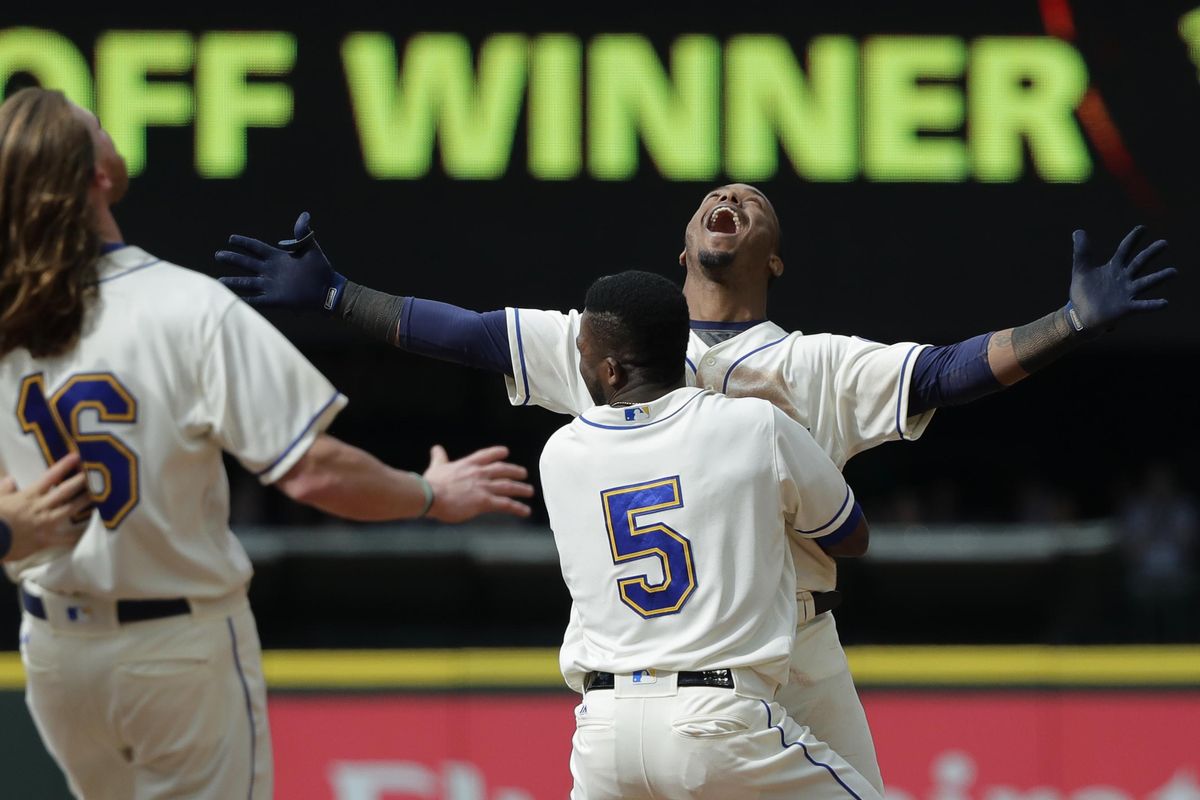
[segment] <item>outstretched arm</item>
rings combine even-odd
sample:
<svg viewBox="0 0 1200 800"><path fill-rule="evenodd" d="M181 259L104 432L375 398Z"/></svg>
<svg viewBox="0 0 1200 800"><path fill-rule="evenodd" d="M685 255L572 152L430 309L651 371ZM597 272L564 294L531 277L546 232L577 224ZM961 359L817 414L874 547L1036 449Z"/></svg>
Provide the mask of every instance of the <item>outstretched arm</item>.
<svg viewBox="0 0 1200 800"><path fill-rule="evenodd" d="M1081 344L1115 328L1124 318L1166 307L1168 301L1162 298L1143 299L1143 293L1176 274L1175 268L1167 267L1141 276L1149 262L1167 247L1166 240L1158 240L1136 253L1134 249L1145 228L1139 225L1125 237L1110 260L1098 264L1091 253L1086 232L1077 229L1073 234L1074 256L1068 304L1032 323L976 337L954 345L926 349L918 357L914 371L909 412L911 416L933 408L966 403L1012 385L1076 349Z"/></svg>
<svg viewBox="0 0 1200 800"><path fill-rule="evenodd" d="M221 277L220 281L258 308L278 307L323 310L373 338L419 354L487 370L513 374L504 310L479 313L441 302L388 294L354 283L335 271L316 239L306 211L295 221L294 238L275 245L237 235L230 237L230 249L217 252L216 261L252 273L252 277Z"/></svg>
<svg viewBox="0 0 1200 800"><path fill-rule="evenodd" d="M483 449L456 461L450 461L441 445L433 447L430 465L423 475L391 468L368 453L323 433L296 465L275 484L292 499L336 516L359 521L381 521L427 517L446 522L462 522L488 512L505 513L526 518L530 513L529 506L512 498L533 496L533 487L522 480L528 476L524 467L502 461L508 454L507 448L498 446Z"/></svg>

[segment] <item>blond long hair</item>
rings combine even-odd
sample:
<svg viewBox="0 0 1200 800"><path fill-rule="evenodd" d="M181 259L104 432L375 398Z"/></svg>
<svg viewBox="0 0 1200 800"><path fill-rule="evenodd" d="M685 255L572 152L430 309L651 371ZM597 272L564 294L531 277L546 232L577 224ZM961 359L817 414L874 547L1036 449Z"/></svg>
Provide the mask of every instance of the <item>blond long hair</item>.
<svg viewBox="0 0 1200 800"><path fill-rule="evenodd" d="M94 228L88 194L94 174L95 151L91 135L78 113L61 92L32 87L17 91L0 106L0 357L22 346L38 357L60 354L77 341L88 303L96 293L100 239Z"/></svg>

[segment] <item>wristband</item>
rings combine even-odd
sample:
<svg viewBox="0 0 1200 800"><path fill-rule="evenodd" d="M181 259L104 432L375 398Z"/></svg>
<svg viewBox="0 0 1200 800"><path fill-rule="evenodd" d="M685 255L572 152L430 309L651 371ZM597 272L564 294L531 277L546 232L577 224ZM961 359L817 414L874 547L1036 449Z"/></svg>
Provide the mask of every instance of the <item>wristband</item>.
<svg viewBox="0 0 1200 800"><path fill-rule="evenodd" d="M335 311L343 297L347 279L339 273L335 271L332 275L330 287L327 287L323 306L324 311L331 313Z"/></svg>
<svg viewBox="0 0 1200 800"><path fill-rule="evenodd" d="M7 557L11 550L12 542L12 534L9 525L0 518L0 559Z"/></svg>
<svg viewBox="0 0 1200 800"><path fill-rule="evenodd" d="M416 518L424 518L430 510L434 502L435 498L434 491L430 483L421 474L414 472L410 472L421 484L425 497L425 504L423 508Z"/></svg>
<svg viewBox="0 0 1200 800"><path fill-rule="evenodd" d="M1084 326L1074 305L1071 301L1068 301L1064 309L1067 320L1073 329L1075 333L1084 333Z"/></svg>

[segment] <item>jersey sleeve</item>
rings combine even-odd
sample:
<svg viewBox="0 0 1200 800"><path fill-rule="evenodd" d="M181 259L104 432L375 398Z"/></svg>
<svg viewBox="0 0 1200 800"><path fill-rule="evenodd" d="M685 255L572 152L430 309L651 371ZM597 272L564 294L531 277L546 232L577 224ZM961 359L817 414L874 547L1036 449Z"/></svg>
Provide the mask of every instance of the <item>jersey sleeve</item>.
<svg viewBox="0 0 1200 800"><path fill-rule="evenodd" d="M220 445L265 484L271 484L290 470L348 402L282 333L246 303L235 299L220 318L203 358L201 380L207 426Z"/></svg>
<svg viewBox="0 0 1200 800"><path fill-rule="evenodd" d="M855 513L855 498L852 490L837 467L804 427L773 405L770 410L773 416L775 459L786 518L796 535L805 538L817 539L839 532L842 527Z"/></svg>
<svg viewBox="0 0 1200 800"><path fill-rule="evenodd" d="M579 371L579 357L576 341L580 325L580 314L574 310L567 313L511 308L506 309L512 373L505 378L510 402L517 406L535 405L560 413L578 415L594 405Z"/></svg>
<svg viewBox="0 0 1200 800"><path fill-rule="evenodd" d="M934 409L910 417L908 409L913 376L918 354L930 345L911 343L884 344L855 337L831 335L828 339L822 380L814 386L819 395L817 402L823 413L834 417L821 425L822 433L838 439L836 451L842 455L841 464L856 454L888 441L918 439L931 421Z"/></svg>

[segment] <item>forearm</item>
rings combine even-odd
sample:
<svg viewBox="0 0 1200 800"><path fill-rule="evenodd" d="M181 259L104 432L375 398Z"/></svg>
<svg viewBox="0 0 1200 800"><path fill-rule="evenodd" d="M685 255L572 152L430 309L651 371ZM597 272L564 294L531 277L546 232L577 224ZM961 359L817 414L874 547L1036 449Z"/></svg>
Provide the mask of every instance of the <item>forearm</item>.
<svg viewBox="0 0 1200 800"><path fill-rule="evenodd" d="M415 474L392 468L360 449L323 433L297 465L277 482L277 486L292 499L336 516L357 521L380 521L417 518L425 510L428 497L423 479Z"/></svg>
<svg viewBox="0 0 1200 800"><path fill-rule="evenodd" d="M440 302L384 293L347 281L342 300L334 313L350 325L369 336L414 353L486 370L511 374L512 370L505 316L503 311L478 313Z"/></svg>
<svg viewBox="0 0 1200 800"><path fill-rule="evenodd" d="M965 404L1012 385L1075 349L1085 339L1069 324L1065 309L1061 309L1025 325L975 337L953 345L928 348L919 355L914 368L908 414L912 416L931 409Z"/></svg>
<svg viewBox="0 0 1200 800"><path fill-rule="evenodd" d="M988 363L997 381L1007 387L1014 384L1055 361L1077 348L1085 340L1068 322L1065 309L1060 309L1033 322L1018 327L997 332L988 343Z"/></svg>

